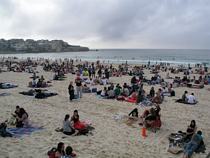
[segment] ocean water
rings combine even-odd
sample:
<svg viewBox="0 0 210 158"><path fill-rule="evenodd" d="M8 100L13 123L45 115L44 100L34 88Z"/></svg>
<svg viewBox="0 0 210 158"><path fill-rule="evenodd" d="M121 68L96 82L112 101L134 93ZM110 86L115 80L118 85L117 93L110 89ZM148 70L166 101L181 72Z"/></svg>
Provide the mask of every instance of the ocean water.
<svg viewBox="0 0 210 158"><path fill-rule="evenodd" d="M11 54L0 54L0 57L11 57L25 58L29 57L34 58L59 59L57 58L65 59L63 58L79 59L87 61L94 61L99 60L106 63L125 63L126 61L131 64L135 64L148 63L149 60L152 63L168 63L178 65L183 65L194 64L201 63L199 64L206 63L208 67L209 65L210 67L210 50L199 50L179 49L101 49L97 51L81 52L71 52L49 53L33 53Z"/></svg>

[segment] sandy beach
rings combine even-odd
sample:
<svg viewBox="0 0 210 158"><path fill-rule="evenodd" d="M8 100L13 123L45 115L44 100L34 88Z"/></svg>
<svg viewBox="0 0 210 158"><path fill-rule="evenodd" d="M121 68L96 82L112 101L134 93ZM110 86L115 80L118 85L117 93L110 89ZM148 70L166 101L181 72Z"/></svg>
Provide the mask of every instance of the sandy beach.
<svg viewBox="0 0 210 158"><path fill-rule="evenodd" d="M205 154L194 154L192 158L205 158L210 150L210 123L209 119L210 113L210 96L209 98L210 91L208 91L209 85L205 85L204 89L195 89L183 87L175 88L176 97L165 97L164 102L160 105L161 109L161 113L162 127L155 133L147 130L147 138L141 137L141 127L136 123L131 125L122 121L116 121L113 116L120 115L126 115L137 106L134 104L113 100L98 99L95 94L84 94L82 99L69 102L68 85L70 81L74 81L76 75L66 74L67 78L63 81L52 81L53 86L48 88L50 91L57 92L57 96L47 98L38 100L30 97L19 94L20 91L28 90L28 83L32 74L27 73L9 72L2 72L0 75L0 82L9 82L18 84L18 87L13 89L0 89L0 93L11 93L11 96L0 96L0 122L10 118L12 112L14 112L16 105L20 105L28 112L30 120L34 124L45 127L43 130L35 132L28 136L24 136L20 138L4 138L0 137L0 158L42 158L47 157L47 153L52 147L56 147L58 142L63 142L67 145L71 145L79 158L140 158L181 158L183 154L175 155L167 152L169 143L168 138L169 134L180 130L185 131L191 120L196 120L198 129L203 131L205 145L207 149ZM90 120L95 128L93 132L93 136L67 136L54 130L58 127L62 127L62 122L66 113L71 115L76 108L79 112L80 116L80 120ZM175 99L180 98L184 90L188 90L189 93L193 92L198 100L198 104L194 106L175 103ZM121 86L125 82L130 83L131 76L124 76L122 77L111 77L110 81L116 84L120 82ZM39 67L39 76L44 75L46 80L52 80L53 76L53 72L45 72ZM141 114L147 108L138 106L139 113ZM151 86L144 84L144 88L148 94ZM144 70L145 76L152 77L148 70ZM160 72L161 76L166 76L166 73ZM161 86L159 85L154 86L156 90ZM103 86L96 86L98 88L102 90ZM169 74L174 78L175 74ZM182 76L182 72L178 75Z"/></svg>

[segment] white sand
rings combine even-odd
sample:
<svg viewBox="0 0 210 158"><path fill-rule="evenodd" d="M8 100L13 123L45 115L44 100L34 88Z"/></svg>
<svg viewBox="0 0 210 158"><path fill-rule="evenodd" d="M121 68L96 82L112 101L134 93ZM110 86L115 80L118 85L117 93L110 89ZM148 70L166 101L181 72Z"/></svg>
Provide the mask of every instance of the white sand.
<svg viewBox="0 0 210 158"><path fill-rule="evenodd" d="M44 126L44 130L36 132L29 136L24 136L20 139L16 138L4 138L0 137L0 158L42 158L47 157L47 151L52 147L56 147L57 143L61 141L67 145L71 145L80 158L105 158L109 157L130 158L181 158L182 154L178 155L174 155L167 152L168 144L169 143L167 137L170 133L180 130L185 131L191 120L195 118L198 128L202 130L204 135L204 139L207 149L206 154L194 154L192 158L204 158L210 150L209 151L210 141L210 104L210 91L206 91L210 86L207 86L203 89L176 88L176 97L166 97L164 102L161 106L161 118L163 123L161 129L156 133L148 132L148 137L144 139L141 136L141 129L136 123L131 127L124 123L115 121L112 117L116 114L128 114L132 109L136 107L134 104L112 100L107 100L99 99L93 94L84 94L82 99L78 102L78 101L69 102L68 95L68 87L69 81L74 79L75 76L68 74L68 78L64 81L53 81L53 87L48 88L58 93L60 95L41 100L33 99L33 98L19 94L18 92L29 89L27 87L31 74L25 73L3 72L5 73L0 73L0 82L6 81L15 83L20 86L17 88L4 90L0 89L0 93L7 92L12 94L10 96L0 97L0 122L10 118L10 114L15 110L15 106L18 105L24 107L29 114L31 121L39 125ZM76 137L72 136L66 136L61 133L55 132L55 128L60 127L66 113L72 115L74 109L79 109L80 120L91 120L94 127L93 136L80 136ZM196 106L192 106L175 103L174 99L179 98L185 89L186 89L190 92L194 92L199 101L199 102ZM123 76L122 78L111 77L111 81L115 83L130 83L130 77ZM38 75L44 74L46 80L52 79L53 73L40 72ZM148 93L151 86L144 86L144 87ZM142 113L145 108L139 108L139 112ZM156 91L159 86L156 86Z"/></svg>

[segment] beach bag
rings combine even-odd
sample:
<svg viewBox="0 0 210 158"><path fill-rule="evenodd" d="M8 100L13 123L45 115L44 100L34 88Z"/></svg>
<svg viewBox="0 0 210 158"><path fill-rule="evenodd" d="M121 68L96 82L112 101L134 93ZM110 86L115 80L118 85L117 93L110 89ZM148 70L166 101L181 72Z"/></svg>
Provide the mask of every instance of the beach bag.
<svg viewBox="0 0 210 158"><path fill-rule="evenodd" d="M156 120L152 122L151 127L152 128L160 128L162 124L160 118L156 119Z"/></svg>
<svg viewBox="0 0 210 158"><path fill-rule="evenodd" d="M12 115L8 122L9 125L15 125L16 123L16 118L13 116Z"/></svg>
<svg viewBox="0 0 210 158"><path fill-rule="evenodd" d="M7 133L6 127L7 129L7 125L5 123L1 123L0 126L0 136L5 137L12 137L12 134L8 132Z"/></svg>
<svg viewBox="0 0 210 158"><path fill-rule="evenodd" d="M119 101L124 101L125 99L126 98L122 96L118 96L117 99Z"/></svg>
<svg viewBox="0 0 210 158"><path fill-rule="evenodd" d="M171 94L171 96L175 96L175 91L172 91Z"/></svg>
<svg viewBox="0 0 210 158"><path fill-rule="evenodd" d="M95 92L98 94L96 95L100 95L102 91L101 89L100 91Z"/></svg>
<svg viewBox="0 0 210 158"><path fill-rule="evenodd" d="M87 128L86 128L79 130L79 131L77 135L87 135L89 133L89 129Z"/></svg>
<svg viewBox="0 0 210 158"><path fill-rule="evenodd" d="M92 88L92 93L96 93L97 92L97 88Z"/></svg>
<svg viewBox="0 0 210 158"><path fill-rule="evenodd" d="M57 149L56 148L52 148L51 150L47 152L48 158L55 158L55 154Z"/></svg>
<svg viewBox="0 0 210 158"><path fill-rule="evenodd" d="M183 150L183 149L177 146L170 146L167 151L173 154L178 154L184 151Z"/></svg>

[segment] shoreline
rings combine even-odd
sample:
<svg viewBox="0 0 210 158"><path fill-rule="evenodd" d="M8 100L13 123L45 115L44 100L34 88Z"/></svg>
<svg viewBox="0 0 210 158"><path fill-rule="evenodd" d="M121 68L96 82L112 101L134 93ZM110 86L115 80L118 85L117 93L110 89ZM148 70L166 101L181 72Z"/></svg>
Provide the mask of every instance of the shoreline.
<svg viewBox="0 0 210 158"><path fill-rule="evenodd" d="M23 60L30 59L34 60L45 59L54 61L57 60L63 60L70 59L77 60L81 60L84 62L93 62L100 61L101 63L108 64L126 64L126 62L131 65L147 65L149 61L151 65L168 64L168 65L177 67L178 66L182 66L187 67L190 63L190 66L195 67L196 64L205 65L209 68L210 66L210 61L209 63L205 62L191 61L192 62L186 61L168 61L158 60L160 61L154 60L134 60L136 59L131 60L121 59L122 60L116 59L111 59L113 60L107 59L88 59L77 57L70 58L64 57L60 58L56 57L34 57L26 57L28 56L19 57L15 56L17 54L0 54L0 60L4 58L8 59L12 58L16 58L19 60ZM42 54L48 54L46 53L39 53ZM26 54L23 55L30 54L30 53L26 53ZM35 53L31 53L32 54L34 54ZM55 54L57 53L52 53ZM68 53L67 51L66 53ZM69 53L71 53L70 51ZM58 54L59 56L59 53Z"/></svg>

